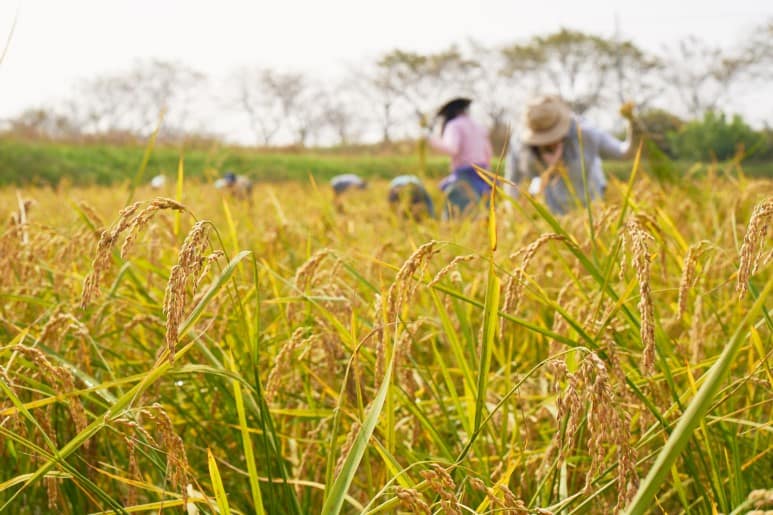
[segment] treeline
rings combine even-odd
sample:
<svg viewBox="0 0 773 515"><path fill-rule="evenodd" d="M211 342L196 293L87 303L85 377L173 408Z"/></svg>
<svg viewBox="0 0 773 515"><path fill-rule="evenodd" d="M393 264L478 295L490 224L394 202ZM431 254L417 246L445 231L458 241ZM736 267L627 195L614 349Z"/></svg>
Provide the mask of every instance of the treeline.
<svg viewBox="0 0 773 515"><path fill-rule="evenodd" d="M519 108L530 95L547 91L560 93L582 115L612 114L623 100L635 100L643 123L660 149L673 157L688 159L727 158L742 145L747 153L762 158L773 152L769 130L754 131L742 120L721 114L734 98L769 84L773 78L773 20L766 21L730 48L720 48L690 36L654 54L630 41L565 29L498 47L485 46L472 41L430 55L396 49L353 68L332 82L324 83L307 73L254 66L235 70L226 78L213 78L180 62L140 61L126 71L81 81L71 96L51 106L31 107L5 123L4 134L22 138L77 141L133 142L145 140L164 114L160 140L232 141L233 133L246 131L252 134L251 144L259 147L341 145L380 141L385 144L416 137L419 116L432 112L446 98L461 94L475 97L474 107L490 127L494 143L501 149L510 126L518 123Z"/></svg>

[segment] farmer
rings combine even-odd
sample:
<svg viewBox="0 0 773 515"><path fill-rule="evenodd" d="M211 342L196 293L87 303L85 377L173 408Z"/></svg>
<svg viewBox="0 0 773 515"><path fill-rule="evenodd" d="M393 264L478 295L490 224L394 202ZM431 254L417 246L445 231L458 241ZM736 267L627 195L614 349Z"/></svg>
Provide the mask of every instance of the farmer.
<svg viewBox="0 0 773 515"><path fill-rule="evenodd" d="M250 179L242 175L237 175L231 171L225 173L223 177L215 181L215 187L230 192L235 198L243 200L251 200L251 196L253 184Z"/></svg>
<svg viewBox="0 0 773 515"><path fill-rule="evenodd" d="M625 103L619 111L628 120L626 140L622 141L599 129L573 113L568 105L559 96L545 95L536 98L529 102L524 113L520 137L514 137L511 141L506 164L506 178L514 185L526 180L530 181L529 192L534 195L544 192L545 202L553 214L563 214L575 207L585 205L587 199L591 200L603 197L607 183L602 164L602 158L623 159L629 157L635 149L634 141L640 137L633 116L633 103ZM517 186L507 184L506 190L512 197L518 194Z"/></svg>
<svg viewBox="0 0 773 515"><path fill-rule="evenodd" d="M472 101L468 98L457 97L444 104L438 111L436 117L442 120L439 137L434 135L431 127L427 127L425 136L430 146L437 151L451 156L451 174L441 181L440 186L446 197L446 216L464 213L467 209L476 205L481 197L490 191L490 185L475 171L474 166L485 169L489 168L492 155L492 149L486 129L469 116L469 107Z"/></svg>
<svg viewBox="0 0 773 515"><path fill-rule="evenodd" d="M355 174L341 174L333 177L330 182L336 197L337 197L347 191L354 189L359 189L361 190L367 188L367 182Z"/></svg>
<svg viewBox="0 0 773 515"><path fill-rule="evenodd" d="M423 185L419 178L414 175L401 175L394 178L389 185L388 201L393 211L400 214L405 217L419 221L426 217L434 218L434 211L432 199Z"/></svg>

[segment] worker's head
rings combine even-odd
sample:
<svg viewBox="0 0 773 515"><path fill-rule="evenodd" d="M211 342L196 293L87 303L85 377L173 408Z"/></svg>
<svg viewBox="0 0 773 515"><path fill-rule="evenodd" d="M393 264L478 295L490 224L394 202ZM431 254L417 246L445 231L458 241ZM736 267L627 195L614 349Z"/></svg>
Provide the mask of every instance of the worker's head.
<svg viewBox="0 0 773 515"><path fill-rule="evenodd" d="M441 134L442 134L445 128L446 124L455 118L467 112L472 101L471 99L463 97L457 97L445 103L438 111L436 116L442 119Z"/></svg>
<svg viewBox="0 0 773 515"><path fill-rule="evenodd" d="M530 146L549 152L553 151L568 134L571 126L572 118L571 108L559 97L554 95L544 95L535 98L527 104L523 117L523 124L521 137L523 142Z"/></svg>

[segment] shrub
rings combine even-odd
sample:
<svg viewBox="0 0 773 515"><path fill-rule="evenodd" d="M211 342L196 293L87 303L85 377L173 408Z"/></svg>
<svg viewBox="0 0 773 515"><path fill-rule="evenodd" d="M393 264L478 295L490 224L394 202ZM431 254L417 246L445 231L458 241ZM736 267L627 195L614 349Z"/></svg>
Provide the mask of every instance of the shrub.
<svg viewBox="0 0 773 515"><path fill-rule="evenodd" d="M702 120L690 121L677 131L670 131L667 136L670 145L675 151L679 158L689 160L726 160L731 158L741 151L749 157L765 151L766 143L762 135L756 132L738 115L734 115L729 123L724 113L707 112Z"/></svg>
<svg viewBox="0 0 773 515"><path fill-rule="evenodd" d="M659 150L671 159L678 157L668 137L669 133L678 131L683 127L685 123L681 118L666 110L654 108L642 112L638 118L647 133L649 140L655 144Z"/></svg>

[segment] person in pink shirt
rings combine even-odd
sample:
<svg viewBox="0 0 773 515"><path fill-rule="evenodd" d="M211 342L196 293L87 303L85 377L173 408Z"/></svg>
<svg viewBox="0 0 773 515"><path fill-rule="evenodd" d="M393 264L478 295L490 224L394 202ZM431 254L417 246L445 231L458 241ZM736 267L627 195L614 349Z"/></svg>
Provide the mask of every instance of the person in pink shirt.
<svg viewBox="0 0 773 515"><path fill-rule="evenodd" d="M467 98L458 97L449 101L438 110L437 115L442 121L439 138L428 128L427 141L432 148L451 157L451 174L441 181L440 187L446 196L448 206L460 213L466 211L470 207L470 203L475 203L492 188L475 170L474 166L485 169L489 168L492 155L492 149L487 129L469 116L469 107L472 101Z"/></svg>

